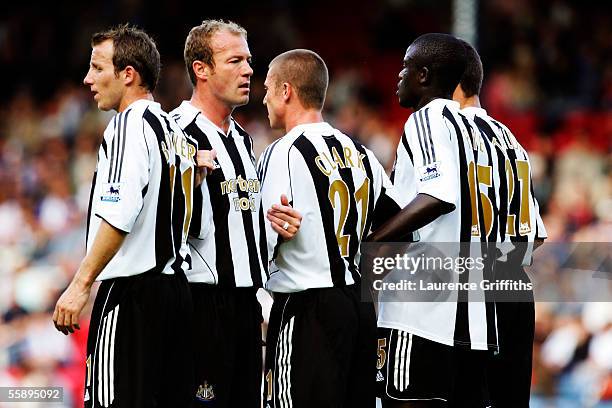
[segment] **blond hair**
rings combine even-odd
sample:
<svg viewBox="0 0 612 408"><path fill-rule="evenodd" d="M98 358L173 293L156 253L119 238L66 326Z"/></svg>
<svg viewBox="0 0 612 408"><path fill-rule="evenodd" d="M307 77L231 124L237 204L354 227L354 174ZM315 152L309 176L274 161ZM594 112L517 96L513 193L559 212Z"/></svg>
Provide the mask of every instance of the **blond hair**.
<svg viewBox="0 0 612 408"><path fill-rule="evenodd" d="M224 30L237 35L242 35L246 40L247 36L247 31L240 25L231 21L210 19L212 20L205 20L198 26L193 27L190 31L185 42L184 55L184 59L187 70L192 83L196 85L196 78L193 68L193 61L200 61L214 68L213 50L212 49L211 40L214 34Z"/></svg>

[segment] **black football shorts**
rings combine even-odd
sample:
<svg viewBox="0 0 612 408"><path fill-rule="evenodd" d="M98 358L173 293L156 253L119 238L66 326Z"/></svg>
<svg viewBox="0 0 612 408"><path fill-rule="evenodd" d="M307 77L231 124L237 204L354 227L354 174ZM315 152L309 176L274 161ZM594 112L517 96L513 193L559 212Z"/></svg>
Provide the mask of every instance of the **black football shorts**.
<svg viewBox="0 0 612 408"><path fill-rule="evenodd" d="M193 407L212 408L261 408L262 352L262 311L256 295L257 288L223 288L202 283L190 283L194 305L194 352L196 389L193 400Z"/></svg>
<svg viewBox="0 0 612 408"><path fill-rule="evenodd" d="M194 390L191 328L192 308L191 296L185 275L167 275L159 273L146 273L139 275L106 280L101 283L94 304L88 338L85 392L84 399L86 408L119 408L188 407Z"/></svg>
<svg viewBox="0 0 612 408"><path fill-rule="evenodd" d="M345 287L309 289L301 292L286 294L275 293L266 343L266 363L264 389L264 408L320 408L333 407L370 408L375 406L376 321L374 308L372 302L362 302L358 284Z"/></svg>

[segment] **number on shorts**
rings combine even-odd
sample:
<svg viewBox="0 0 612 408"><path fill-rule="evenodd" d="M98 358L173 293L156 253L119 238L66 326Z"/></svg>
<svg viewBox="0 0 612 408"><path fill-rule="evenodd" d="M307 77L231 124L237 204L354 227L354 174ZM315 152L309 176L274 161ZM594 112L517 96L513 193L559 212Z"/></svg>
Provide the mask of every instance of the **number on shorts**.
<svg viewBox="0 0 612 408"><path fill-rule="evenodd" d="M378 357L377 364L377 369L379 370L383 368L386 362L387 355L385 350L387 343L387 339L385 338L379 338L378 341L378 348L377 353Z"/></svg>

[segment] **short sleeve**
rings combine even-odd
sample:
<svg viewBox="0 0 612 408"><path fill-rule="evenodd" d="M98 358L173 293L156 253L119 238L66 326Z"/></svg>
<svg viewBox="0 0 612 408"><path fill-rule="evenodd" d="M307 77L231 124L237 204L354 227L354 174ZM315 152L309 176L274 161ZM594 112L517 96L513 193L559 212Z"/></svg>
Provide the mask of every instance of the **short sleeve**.
<svg viewBox="0 0 612 408"><path fill-rule="evenodd" d="M454 143L451 133L442 115L434 115L428 107L413 113L410 117L405 127L406 142L412 153L414 169L414 180L417 194L426 194L448 203L455 205L459 196L459 179L457 162ZM456 137L461 138L460 134Z"/></svg>
<svg viewBox="0 0 612 408"><path fill-rule="evenodd" d="M258 172L261 184L261 210L264 216L273 204L279 204L282 193L287 196L290 203L292 203L293 199L291 188L289 162L289 153L286 148L273 144L267 148L261 156L258 165ZM266 217L265 221L268 255L269 260L273 260L277 247L281 242L277 233L272 229L270 221Z"/></svg>
<svg viewBox="0 0 612 408"><path fill-rule="evenodd" d="M408 122L406 122L404 131L400 139L397 149L396 156L391 175L391 180L394 186L400 191L413 196L416 194L416 189L413 156L412 150L408 142L405 129L408 128Z"/></svg>
<svg viewBox="0 0 612 408"><path fill-rule="evenodd" d="M149 152L145 137L144 123L142 117L138 117L131 109L118 116L112 140L107 144L108 160L101 175L99 195L95 198L95 214L103 219L116 228L129 233L142 209L144 193L149 182Z"/></svg>

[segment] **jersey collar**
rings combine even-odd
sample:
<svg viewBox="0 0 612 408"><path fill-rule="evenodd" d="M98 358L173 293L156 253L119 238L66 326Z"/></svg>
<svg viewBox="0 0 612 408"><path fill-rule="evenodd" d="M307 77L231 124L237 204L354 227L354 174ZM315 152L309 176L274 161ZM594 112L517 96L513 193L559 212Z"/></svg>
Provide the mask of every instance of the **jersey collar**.
<svg viewBox="0 0 612 408"><path fill-rule="evenodd" d="M471 117L478 116L483 117L487 117L488 115L485 109L476 107L467 107L463 109L460 111Z"/></svg>
<svg viewBox="0 0 612 408"><path fill-rule="evenodd" d="M287 135L292 135L296 134L309 133L311 132L319 134L329 133L331 136L334 132L334 129L329 123L325 122L317 122L315 123L311 123L301 124L296 126L287 133Z"/></svg>
<svg viewBox="0 0 612 408"><path fill-rule="evenodd" d="M156 108L161 109L161 105L159 103L152 100L146 99L138 99L130 104L124 111L124 112L128 110L128 109L135 108L139 106L144 106L142 107L149 106L153 106Z"/></svg>
<svg viewBox="0 0 612 408"><path fill-rule="evenodd" d="M177 121L182 129L190 124L201 112L196 108L188 101L184 100L177 109L180 113L180 117Z"/></svg>
<svg viewBox="0 0 612 408"><path fill-rule="evenodd" d="M190 101L184 100L179 107L181 113L180 124L183 128L192 122L199 114L199 118L208 126L213 128L222 135L226 137L233 134L235 130L235 126L234 119L230 116L230 123L227 134L220 128L215 124L202 112L190 103Z"/></svg>
<svg viewBox="0 0 612 408"><path fill-rule="evenodd" d="M423 107L421 109L428 107L447 106L454 109L459 110L460 106L458 102L448 99L441 98L437 98L431 101Z"/></svg>

